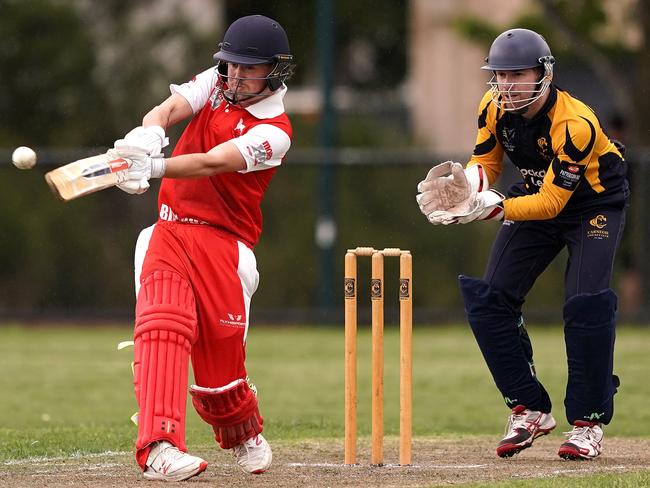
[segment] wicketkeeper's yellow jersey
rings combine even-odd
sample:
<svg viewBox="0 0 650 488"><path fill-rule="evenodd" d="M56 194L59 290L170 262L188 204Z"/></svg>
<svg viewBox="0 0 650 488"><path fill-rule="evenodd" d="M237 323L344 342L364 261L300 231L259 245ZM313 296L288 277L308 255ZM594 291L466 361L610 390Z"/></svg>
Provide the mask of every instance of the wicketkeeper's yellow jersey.
<svg viewBox="0 0 650 488"><path fill-rule="evenodd" d="M505 219L516 220L541 220L553 218L561 214L577 213L602 205L623 206L627 195L626 164L621 153L605 133L596 115L590 107L555 86L551 86L548 100L540 111L530 121L519 115L504 111L492 103L489 90L479 104L478 131L475 149L467 167L480 163L485 170L492 185L501 172L504 152L519 170L523 178L518 195L504 200Z"/></svg>

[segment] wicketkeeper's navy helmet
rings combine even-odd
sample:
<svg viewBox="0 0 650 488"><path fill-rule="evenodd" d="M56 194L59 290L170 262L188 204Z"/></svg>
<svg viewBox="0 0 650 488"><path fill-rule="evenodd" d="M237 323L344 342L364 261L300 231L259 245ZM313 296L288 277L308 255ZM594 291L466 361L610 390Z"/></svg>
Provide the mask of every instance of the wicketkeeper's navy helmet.
<svg viewBox="0 0 650 488"><path fill-rule="evenodd" d="M544 67L546 63L553 64L554 60L549 47L545 40L540 34L528 29L515 28L506 31L501 34L493 41L486 59L486 64L481 69L495 71L505 71L520 70L537 67Z"/></svg>
<svg viewBox="0 0 650 488"><path fill-rule="evenodd" d="M542 97L547 91L551 83L553 75L553 67L555 60L547 43L541 35L531 30L518 28L505 31L496 38L491 45L485 65L480 69L494 71L516 71L534 68L542 68L543 72L538 81L501 84L497 83L496 74L488 83L491 88L492 101L503 110L522 114L526 112L529 106ZM515 103L503 103L514 94L525 94L523 98L519 95Z"/></svg>
<svg viewBox="0 0 650 488"><path fill-rule="evenodd" d="M287 36L281 25L274 20L262 15L250 15L238 19L231 24L227 30L222 41L219 45L219 50L214 56L214 60L220 63L233 63L247 65L272 64L273 68L266 78L270 90L276 90L292 75L294 66Z"/></svg>

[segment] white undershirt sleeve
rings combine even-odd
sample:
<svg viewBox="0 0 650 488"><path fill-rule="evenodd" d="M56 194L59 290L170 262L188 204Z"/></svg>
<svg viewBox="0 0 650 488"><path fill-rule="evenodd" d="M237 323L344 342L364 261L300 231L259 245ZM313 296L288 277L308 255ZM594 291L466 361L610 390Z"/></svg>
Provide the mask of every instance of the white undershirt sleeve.
<svg viewBox="0 0 650 488"><path fill-rule="evenodd" d="M190 81L180 85L170 84L170 91L172 94L177 93L184 97L188 102L192 108L194 114L201 110L208 100L216 83L216 67L212 67L197 75Z"/></svg>
<svg viewBox="0 0 650 488"><path fill-rule="evenodd" d="M244 173L272 168L280 165L283 159L290 147L291 141L287 133L276 126L269 124L261 124L252 128L245 134L231 140L240 151L246 162L247 168L238 172Z"/></svg>

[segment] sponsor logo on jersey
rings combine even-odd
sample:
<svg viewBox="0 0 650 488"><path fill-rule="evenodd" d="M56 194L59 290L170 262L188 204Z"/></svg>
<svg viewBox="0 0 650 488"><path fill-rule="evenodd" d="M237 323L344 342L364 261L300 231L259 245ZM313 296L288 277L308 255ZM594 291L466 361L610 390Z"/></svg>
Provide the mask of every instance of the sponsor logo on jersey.
<svg viewBox="0 0 650 488"><path fill-rule="evenodd" d="M520 172L523 178L528 181L532 185L537 187L541 187L543 183L543 180L546 174L546 169L537 170L526 168L519 168Z"/></svg>
<svg viewBox="0 0 650 488"><path fill-rule="evenodd" d="M537 170L525 168L521 168L520 171L523 177L530 177L534 178L543 179L544 178L546 174L546 170L545 169Z"/></svg>
<svg viewBox="0 0 650 488"><path fill-rule="evenodd" d="M571 167L566 169L562 169L559 174L559 176L565 179L570 181L575 182L579 181L580 177L575 170L575 167Z"/></svg>
<svg viewBox="0 0 650 488"><path fill-rule="evenodd" d="M184 223L195 224L208 224L208 222L194 218L188 217L179 217L169 206L165 204L161 204L160 208L159 215L160 220L169 221L171 222L176 221Z"/></svg>
<svg viewBox="0 0 650 488"><path fill-rule="evenodd" d="M267 160L272 158L273 152L270 144L267 140L262 143L262 147L264 148L266 154L266 158Z"/></svg>
<svg viewBox="0 0 650 488"><path fill-rule="evenodd" d="M544 160L546 163L550 163L553 159L554 155L547 141L546 137L543 136L537 139L538 153Z"/></svg>
<svg viewBox="0 0 650 488"><path fill-rule="evenodd" d="M161 204L160 210L159 213L159 217L161 220L168 221L176 221L178 220L178 216L169 206L165 204Z"/></svg>
<svg viewBox="0 0 650 488"><path fill-rule="evenodd" d="M263 143L252 146L248 146L248 152L252 157L254 166L269 160L273 157L273 152L270 143L266 141L261 142Z"/></svg>
<svg viewBox="0 0 650 488"><path fill-rule="evenodd" d="M505 149L510 152L514 151L515 147L515 143L514 139L515 135L515 128L506 128L504 127L502 131L502 144Z"/></svg>
<svg viewBox="0 0 650 488"><path fill-rule="evenodd" d="M557 159L555 159L552 164L555 175L553 182L558 187L571 191L575 190L580 182L585 171L585 166L578 165L571 161L564 161Z"/></svg>

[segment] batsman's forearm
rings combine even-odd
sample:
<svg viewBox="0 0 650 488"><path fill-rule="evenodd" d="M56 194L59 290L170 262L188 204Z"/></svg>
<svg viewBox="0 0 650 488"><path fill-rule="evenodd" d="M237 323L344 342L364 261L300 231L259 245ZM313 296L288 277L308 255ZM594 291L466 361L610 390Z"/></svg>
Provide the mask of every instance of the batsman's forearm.
<svg viewBox="0 0 650 488"><path fill-rule="evenodd" d="M179 117L173 117L170 111L161 106L156 106L149 112L143 117L142 125L145 127L156 125L162 127L165 131L183 118Z"/></svg>
<svg viewBox="0 0 650 488"><path fill-rule="evenodd" d="M220 173L236 171L246 168L245 163L239 152L236 158L232 158L226 159L224 154L209 152L207 153L198 153L188 154L171 157L166 160L166 168L164 177L169 178L189 178L211 176Z"/></svg>
<svg viewBox="0 0 650 488"><path fill-rule="evenodd" d="M196 153L177 156L166 159L166 163L165 178L187 178L208 176L215 174L210 163L208 155L204 153Z"/></svg>
<svg viewBox="0 0 650 488"><path fill-rule="evenodd" d="M163 102L152 109L143 117L142 125L145 126L157 125L162 127L166 130L178 122L190 117L193 113L189 102L179 94L173 94Z"/></svg>

